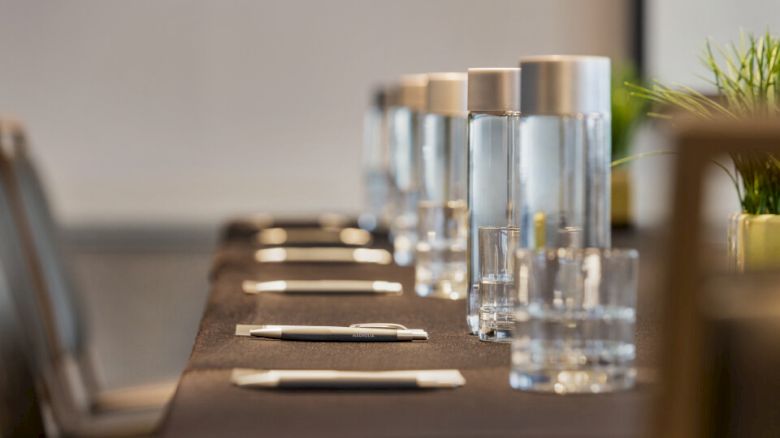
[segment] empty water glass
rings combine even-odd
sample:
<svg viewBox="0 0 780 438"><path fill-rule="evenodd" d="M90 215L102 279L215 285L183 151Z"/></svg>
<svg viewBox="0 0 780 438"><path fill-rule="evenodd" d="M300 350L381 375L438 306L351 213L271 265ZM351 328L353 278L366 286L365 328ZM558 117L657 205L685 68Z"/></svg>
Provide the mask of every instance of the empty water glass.
<svg viewBox="0 0 780 438"><path fill-rule="evenodd" d="M479 311L479 323L478 336L480 340L498 342L509 342L514 325L514 275L515 251L518 247L519 239L519 227L480 227L478 231L478 243L480 268L479 279L480 300Z"/></svg>
<svg viewBox="0 0 780 438"><path fill-rule="evenodd" d="M467 289L466 266L467 209L465 201L452 201L441 203L430 201L420 201L418 209L418 241L416 248L415 290L419 296L455 299L465 298Z"/></svg>
<svg viewBox="0 0 780 438"><path fill-rule="evenodd" d="M598 393L630 388L634 385L636 372L633 366L635 355L634 333L638 266L638 251L632 250L589 248L559 248L538 250L522 249L517 251L515 271L516 287L515 327L512 343L512 369L509 382L516 389L564 394L571 393Z"/></svg>

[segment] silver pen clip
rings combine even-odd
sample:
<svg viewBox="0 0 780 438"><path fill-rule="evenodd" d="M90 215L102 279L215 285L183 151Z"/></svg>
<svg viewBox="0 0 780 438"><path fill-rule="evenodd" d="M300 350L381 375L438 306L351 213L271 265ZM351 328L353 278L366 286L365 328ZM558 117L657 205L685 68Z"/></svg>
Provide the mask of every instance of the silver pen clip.
<svg viewBox="0 0 780 438"><path fill-rule="evenodd" d="M348 327L355 328L382 328L391 329L408 330L406 326L400 324L390 323L359 323L355 324L352 324Z"/></svg>

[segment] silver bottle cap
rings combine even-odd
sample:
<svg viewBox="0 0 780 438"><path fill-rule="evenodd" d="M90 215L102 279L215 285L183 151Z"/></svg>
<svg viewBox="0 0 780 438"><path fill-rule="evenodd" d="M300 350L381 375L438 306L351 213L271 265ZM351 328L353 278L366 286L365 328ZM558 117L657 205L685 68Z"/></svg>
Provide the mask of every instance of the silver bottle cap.
<svg viewBox="0 0 780 438"><path fill-rule="evenodd" d="M523 58L519 62L523 73L521 91L522 95L521 112L525 115L566 115L595 113L610 114L610 59L606 57L592 56L549 55Z"/></svg>
<svg viewBox="0 0 780 438"><path fill-rule="evenodd" d="M449 116L465 116L467 113L467 81L468 77L466 73L447 72L449 73L432 73L428 74L427 100L427 112Z"/></svg>
<svg viewBox="0 0 780 438"><path fill-rule="evenodd" d="M468 73L468 111L473 112L506 113L508 112L520 112L521 88L521 68L469 68Z"/></svg>
<svg viewBox="0 0 780 438"><path fill-rule="evenodd" d="M401 76L400 85L400 93L399 98L401 106L407 107L414 111L421 112L425 111L427 97L426 94L428 79L426 74L409 74Z"/></svg>

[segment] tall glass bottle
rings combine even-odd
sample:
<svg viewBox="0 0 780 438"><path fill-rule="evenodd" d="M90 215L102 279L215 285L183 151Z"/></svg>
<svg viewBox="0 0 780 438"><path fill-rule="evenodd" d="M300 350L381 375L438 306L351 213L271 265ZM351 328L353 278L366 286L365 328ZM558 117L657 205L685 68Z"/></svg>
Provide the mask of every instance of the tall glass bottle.
<svg viewBox="0 0 780 438"><path fill-rule="evenodd" d="M364 130L362 162L362 169L365 201L363 213L359 216L358 221L361 228L372 231L385 226L389 207L391 192L391 185L389 169L389 155L386 112L387 108L388 90L383 87L375 91L370 104L365 113L363 126Z"/></svg>
<svg viewBox="0 0 780 438"><path fill-rule="evenodd" d="M534 247L610 247L610 164L611 160L610 61L607 57L550 55L520 59L520 66L523 72L521 137L526 195L523 200L523 214L528 217L523 223L522 234L529 239L528 244Z"/></svg>
<svg viewBox="0 0 780 438"><path fill-rule="evenodd" d="M477 334L479 327L479 313L482 302L481 291L479 229L519 227L521 219L514 200L518 194L520 179L519 168L520 128L520 68L480 68L468 70L469 149L468 160L468 274L467 325L471 334Z"/></svg>
<svg viewBox="0 0 780 438"><path fill-rule="evenodd" d="M467 288L466 275L466 232L467 158L467 75L463 73L432 73L428 75L427 108L423 120L423 134L421 164L421 197L418 207L418 241L416 245L416 275L415 290L420 296L453 299L465 298Z"/></svg>
<svg viewBox="0 0 780 438"><path fill-rule="evenodd" d="M398 101L388 109L388 120L390 155L390 166L394 190L392 206L392 220L390 226L390 232L394 248L394 260L398 265L409 266L413 264L415 246L417 239L417 206L420 190L420 163L422 130L421 125L422 113L425 109L426 101L427 74L402 75L400 86Z"/></svg>

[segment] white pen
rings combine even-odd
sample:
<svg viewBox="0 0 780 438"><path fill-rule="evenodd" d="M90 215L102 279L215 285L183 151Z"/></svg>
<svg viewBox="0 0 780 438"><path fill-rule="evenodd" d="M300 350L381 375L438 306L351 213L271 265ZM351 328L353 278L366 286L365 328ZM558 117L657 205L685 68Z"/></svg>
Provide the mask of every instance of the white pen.
<svg viewBox="0 0 780 438"><path fill-rule="evenodd" d="M318 247L306 248L288 247L261 248L255 252L255 261L262 263L348 263L390 265L393 261L392 254L385 249L373 248Z"/></svg>
<svg viewBox="0 0 780 438"><path fill-rule="evenodd" d="M331 293L338 294L371 293L402 294L403 290L402 284L397 282L361 280L280 280L259 282L247 280L242 283L242 288L244 292L250 294L265 293L269 292L274 293Z"/></svg>
<svg viewBox="0 0 780 438"><path fill-rule="evenodd" d="M373 238L370 232L357 228L348 227L346 228L317 228L313 227L291 228L284 228L278 227L260 230L257 236L257 242L264 245L284 245L307 244L340 244L354 246L363 246L371 243Z"/></svg>
<svg viewBox="0 0 780 438"><path fill-rule="evenodd" d="M283 326L269 325L249 331L250 336L286 340L311 341L373 342L392 342L422 340L428 340L428 333L421 329L410 329L398 324L354 324L348 327L336 326Z"/></svg>
<svg viewBox="0 0 780 438"><path fill-rule="evenodd" d="M238 386L253 388L456 388L465 384L465 379L459 371L454 369L436 370L371 371L308 370L261 370L235 369L230 380Z"/></svg>

